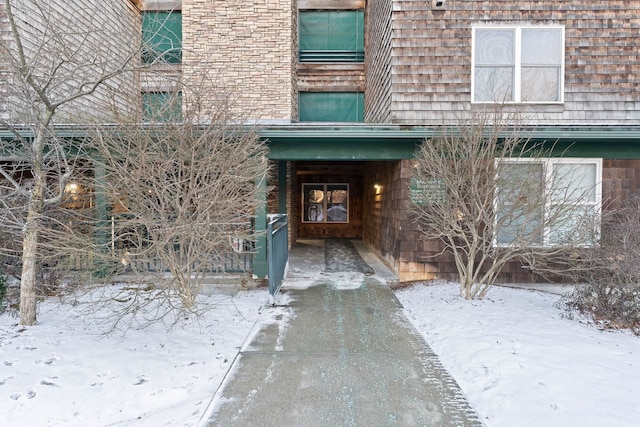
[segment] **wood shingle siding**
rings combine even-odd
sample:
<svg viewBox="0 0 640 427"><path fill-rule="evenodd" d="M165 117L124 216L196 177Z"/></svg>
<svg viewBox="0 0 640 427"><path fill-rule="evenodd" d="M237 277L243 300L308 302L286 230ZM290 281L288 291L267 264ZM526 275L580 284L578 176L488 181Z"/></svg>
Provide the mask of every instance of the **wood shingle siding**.
<svg viewBox="0 0 640 427"><path fill-rule="evenodd" d="M299 63L297 69L297 83L299 91L313 91L364 92L365 87L364 68L364 64L321 64Z"/></svg>
<svg viewBox="0 0 640 427"><path fill-rule="evenodd" d="M388 121L396 124L427 125L455 121L460 110L471 108L471 49L473 25L560 25L565 27L565 44L564 103L559 105L535 105L519 104L518 108L529 115L537 124L630 124L640 122L640 103L638 91L640 84L640 0L597 0L586 2L530 1L447 1L442 9L432 9L431 2L422 0L392 0L393 15L390 34L382 34L370 24L386 2L371 0L368 5L369 10L367 48L367 55L386 49L388 42L391 47L391 113ZM372 64L367 70L367 105L371 110L367 116L372 122L385 117L375 112L389 94L380 84L382 80Z"/></svg>
<svg viewBox="0 0 640 427"><path fill-rule="evenodd" d="M130 0L103 1L99 0L75 0L59 1L13 0L13 11L29 63L39 63L36 73L43 73L42 77L51 78L47 89L51 100L58 101L79 90L82 83L96 81L100 76L120 68L128 58L134 58L128 65L135 66L139 57L140 35L139 11ZM112 78L90 95L81 97L60 107L56 114L56 123L72 124L77 122L80 111L84 122L89 115L99 121L110 122L115 108L120 109L120 114L135 114L138 108L132 100L137 98L139 91L138 81L133 73L125 73ZM3 61L2 67L7 70L6 79L0 82L3 103L2 114L10 122L31 122L27 114L29 107L24 103L25 95L17 92L20 86L11 83L12 76L17 75L9 61ZM14 42L10 34L4 2L0 7L1 38L11 46ZM59 64L55 73L46 70Z"/></svg>
<svg viewBox="0 0 640 427"><path fill-rule="evenodd" d="M374 123L387 123L391 121L391 77L392 73L391 56L391 35L392 3L384 0L369 0L367 10L365 25L366 30L365 45L366 83L367 88L365 94L365 122Z"/></svg>
<svg viewBox="0 0 640 427"><path fill-rule="evenodd" d="M639 196L640 186L640 160L631 159L619 160L604 159L603 164L603 176L602 181L603 189L603 209L616 209L621 207L624 201L628 200L632 196Z"/></svg>

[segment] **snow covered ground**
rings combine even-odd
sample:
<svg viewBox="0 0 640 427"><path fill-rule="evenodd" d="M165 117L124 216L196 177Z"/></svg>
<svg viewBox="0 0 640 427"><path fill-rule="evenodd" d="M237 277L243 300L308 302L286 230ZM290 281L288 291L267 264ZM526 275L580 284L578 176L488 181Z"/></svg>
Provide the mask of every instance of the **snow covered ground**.
<svg viewBox="0 0 640 427"><path fill-rule="evenodd" d="M268 298L268 292L262 289L237 294L233 299L222 295L206 297L206 301L213 309L200 320L191 319L167 332L165 325L157 324L143 330L129 329L125 336L117 331L109 336L102 335L112 324L104 322L99 312L95 317L86 313L83 306L73 306L52 298L39 305L39 325L31 327L17 326L18 320L4 313L0 318L0 426L83 426L175 426L196 425L257 319L267 319L271 314L260 315Z"/></svg>
<svg viewBox="0 0 640 427"><path fill-rule="evenodd" d="M264 307L268 298L266 289L239 292L233 299L225 296L207 297L213 309L199 321L189 320L169 332L160 324L145 330L130 329L124 337L120 334L102 335L106 325L77 307L52 298L40 305L38 326L19 327L16 319L6 314L0 315L0 410L3 426L194 426L206 411L206 407L255 322L273 322L278 310ZM640 339L621 332L603 332L581 322L564 318L554 305L558 296L533 291L498 288L491 289L485 301L463 301L454 283L410 287L397 292L407 314L454 376L488 427L555 426L636 426L640 417L637 394L640 389Z"/></svg>
<svg viewBox="0 0 640 427"><path fill-rule="evenodd" d="M437 284L404 289L397 292L407 315L441 359L443 364L455 378L472 404L488 427L538 426L553 427L600 427L605 426L628 427L640 425L640 406L637 401L640 388L640 338L621 332L600 331L590 325L563 317L560 309L553 307L560 296L534 291L494 287L483 301L466 301L459 297L457 284Z"/></svg>

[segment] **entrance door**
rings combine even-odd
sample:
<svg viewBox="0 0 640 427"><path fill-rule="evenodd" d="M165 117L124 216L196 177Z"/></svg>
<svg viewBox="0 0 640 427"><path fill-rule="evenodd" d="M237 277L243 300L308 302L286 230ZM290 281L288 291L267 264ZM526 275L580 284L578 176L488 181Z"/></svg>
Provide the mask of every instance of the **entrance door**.
<svg viewBox="0 0 640 427"><path fill-rule="evenodd" d="M298 238L362 238L363 172L363 162L297 162L297 193L296 197L300 212L298 219Z"/></svg>

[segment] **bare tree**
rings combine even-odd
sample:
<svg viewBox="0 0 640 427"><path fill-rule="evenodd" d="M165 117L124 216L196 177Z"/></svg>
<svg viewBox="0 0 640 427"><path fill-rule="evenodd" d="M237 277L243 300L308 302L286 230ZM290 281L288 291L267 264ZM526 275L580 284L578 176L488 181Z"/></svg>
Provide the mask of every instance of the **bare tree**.
<svg viewBox="0 0 640 427"><path fill-rule="evenodd" d="M69 236L69 226L54 211L64 203L71 177L78 174L78 159L86 157L85 140L61 133L62 124L73 124L77 128L88 122L108 120L105 106L114 102L119 93L131 92L135 87L134 75L125 76L128 71L135 69L140 50L137 45L136 17L127 13L129 5L126 1L103 2L99 1L46 2L31 0L3 0L0 10L4 38L0 43L2 55L2 72L0 76L0 86L4 92L0 123L10 134L10 141L4 142L0 153L1 203L3 225L20 245L21 273L20 306L21 325L36 324L36 290L38 266L43 262L44 245L56 249L56 237ZM50 230L58 230L51 234L46 234Z"/></svg>
<svg viewBox="0 0 640 427"><path fill-rule="evenodd" d="M522 137L518 125L523 120L517 115L500 111L477 111L457 128L447 127L441 136L425 141L416 152L413 176L413 207L423 239L440 241L444 252L453 257L460 280L461 293L466 299L483 298L507 263L519 261L527 265L540 258L551 259L569 253L568 248L592 245L598 240L599 212L596 183L585 177L581 168L597 168L597 164L583 164L578 160L566 162L550 159L551 150L546 150Z"/></svg>
<svg viewBox="0 0 640 427"><path fill-rule="evenodd" d="M106 172L104 188L113 209L108 251L134 276L133 282L149 284L146 289L153 290L144 301L138 298L115 317L133 316L147 304L160 304L155 316L148 317L147 321L165 318L167 312L198 312L197 299L206 276L221 269L231 257L240 257L239 252L252 252L253 243L257 236L250 227L257 208L264 198L258 196L264 191L268 172L267 149L252 127L244 125L245 121L237 115L233 96L222 87L212 92L202 90L202 80L196 79L180 83L181 90L164 99L153 111L147 111L146 123L122 123L115 128L101 129L97 137Z"/></svg>

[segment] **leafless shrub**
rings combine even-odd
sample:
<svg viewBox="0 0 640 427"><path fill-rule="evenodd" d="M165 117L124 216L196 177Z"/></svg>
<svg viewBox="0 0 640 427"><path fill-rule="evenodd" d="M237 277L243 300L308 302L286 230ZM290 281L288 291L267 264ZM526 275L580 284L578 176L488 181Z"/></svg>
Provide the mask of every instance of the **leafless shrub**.
<svg viewBox="0 0 640 427"><path fill-rule="evenodd" d="M453 257L460 279L461 293L466 299L483 298L507 263L518 261L526 265L563 256L572 248L595 244L599 228L599 206L584 204L594 193L594 184L586 183L572 170L565 171L549 162L550 151L522 137L519 125L524 120L517 114L500 111L476 111L456 128L445 128L442 135L423 142L416 152L413 174L412 208L423 239L440 241L446 253Z"/></svg>
<svg viewBox="0 0 640 427"><path fill-rule="evenodd" d="M640 197L636 195L628 200L607 222L603 227L603 234L600 245L584 252L582 263L583 267L573 276L586 285L578 287L562 301L570 311L574 310L587 315L604 328L622 328L632 330L635 334L640 335Z"/></svg>
<svg viewBox="0 0 640 427"><path fill-rule="evenodd" d="M122 316L129 316L149 305L157 306L156 315L158 321L179 312L197 312L197 298L201 291L205 278L221 267L220 260L237 255L237 251L250 251L257 236L252 230L251 223L264 191L268 170L267 149L254 130L232 112L230 107L233 97L222 88L217 89L214 103L212 95L207 98L209 107L205 109L200 88L182 81L181 88L185 101L177 111L178 117L166 118L166 110L155 111L162 116L142 124L121 123L117 128L98 128L96 139L105 174L102 191L112 207L112 222L101 230L107 238L102 252L105 263L117 263L133 276L132 283L147 284L145 292L127 290L129 304L122 304Z"/></svg>

